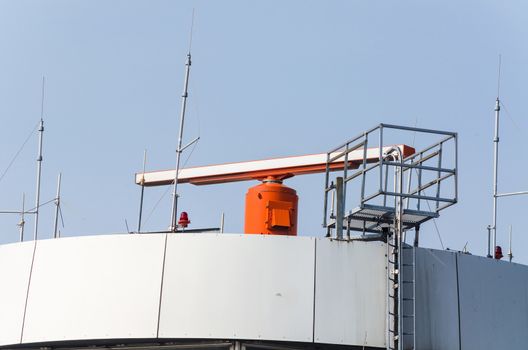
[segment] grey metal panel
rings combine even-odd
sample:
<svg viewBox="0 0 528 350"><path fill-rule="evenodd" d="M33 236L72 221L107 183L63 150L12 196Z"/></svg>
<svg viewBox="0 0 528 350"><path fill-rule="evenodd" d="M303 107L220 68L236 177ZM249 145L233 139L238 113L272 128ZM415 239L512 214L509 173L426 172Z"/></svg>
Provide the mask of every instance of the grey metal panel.
<svg viewBox="0 0 528 350"><path fill-rule="evenodd" d="M459 273L461 336L463 350L481 349L527 349L528 340L528 267L503 261L499 261L481 257L471 256L461 254L458 259Z"/></svg>
<svg viewBox="0 0 528 350"><path fill-rule="evenodd" d="M112 235L81 237L39 241L36 252L29 294L23 338L23 342L37 342L73 339L148 338L156 336L164 242L165 235Z"/></svg>
<svg viewBox="0 0 528 350"><path fill-rule="evenodd" d="M417 349L459 349L459 331L456 253L422 248L416 248L416 341Z"/></svg>
<svg viewBox="0 0 528 350"><path fill-rule="evenodd" d="M17 244L0 245L0 346L5 345L12 345L20 342L25 304L34 246L34 242L25 242Z"/></svg>
<svg viewBox="0 0 528 350"><path fill-rule="evenodd" d="M377 347L385 347L387 284L386 257L386 245L380 242L340 241L325 239L317 239L316 250L316 280L315 303L315 342Z"/></svg>
<svg viewBox="0 0 528 350"><path fill-rule="evenodd" d="M168 235L159 334L159 338L218 338L259 339L310 342L313 337L314 247L314 239L309 237L296 237L257 235L200 234L196 235Z"/></svg>

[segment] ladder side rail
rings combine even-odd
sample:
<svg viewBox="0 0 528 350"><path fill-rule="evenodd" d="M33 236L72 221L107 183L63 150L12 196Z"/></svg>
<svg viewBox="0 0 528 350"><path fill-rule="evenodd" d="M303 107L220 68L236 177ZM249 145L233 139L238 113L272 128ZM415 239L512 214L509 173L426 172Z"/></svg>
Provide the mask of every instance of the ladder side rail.
<svg viewBox="0 0 528 350"><path fill-rule="evenodd" d="M413 267L412 265L413 275L413 316L413 350L417 349L416 348L416 246L413 245L412 249L413 257Z"/></svg>
<svg viewBox="0 0 528 350"><path fill-rule="evenodd" d="M387 163L385 166L385 172L384 187L383 196L384 194L383 206L386 206L387 199L388 185L388 180L389 166Z"/></svg>
<svg viewBox="0 0 528 350"><path fill-rule="evenodd" d="M408 174L407 185L407 189L406 193L410 193L412 184L412 171L409 171ZM405 205L406 209L408 209L410 205L411 200L410 198L406 198Z"/></svg>

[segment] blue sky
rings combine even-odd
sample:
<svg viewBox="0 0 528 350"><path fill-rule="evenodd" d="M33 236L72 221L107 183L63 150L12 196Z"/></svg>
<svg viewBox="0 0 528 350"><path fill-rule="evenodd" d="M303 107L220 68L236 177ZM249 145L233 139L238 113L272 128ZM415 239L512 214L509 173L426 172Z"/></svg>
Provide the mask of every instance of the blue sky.
<svg viewBox="0 0 528 350"><path fill-rule="evenodd" d="M186 165L199 165L322 152L381 122L457 131L460 137L460 203L442 213L437 223L445 246L459 250L468 242L468 249L477 255L485 253L486 229L491 219L493 107L497 92L497 55L502 54L501 96L508 112L502 114L500 191L527 190L524 152L528 129L527 113L528 7L524 1L318 1L188 1L28 1L0 0L0 147L0 169L2 173L39 119L41 79L46 76L44 155L42 202L54 198L57 173L63 172L64 236L125 232L125 218L132 230L137 224L139 189L133 182L133 174L141 169L144 148L148 149L148 170L172 168L174 164L180 102L192 9L196 8L188 117L185 130L185 140L202 137ZM193 227L217 226L222 212L226 212L226 231L242 232L245 193L251 182L201 187L182 185L180 207L189 212ZM35 133L0 183L0 205L2 209L19 209L23 191L29 203L34 203L37 139ZM291 179L286 183L298 191L300 198L300 234L321 235L323 176L311 175ZM524 213L528 199L520 197L500 201L499 243L506 247L508 226L513 225L516 261L526 263L528 240L524 235ZM170 197L164 187L146 190L144 228L152 230L166 229L170 219ZM0 215L0 243L17 241L19 217ZM41 209L40 238L51 237L54 207L49 205ZM423 245L439 248L440 244L432 223L422 227ZM32 218L27 218L26 235L32 235Z"/></svg>

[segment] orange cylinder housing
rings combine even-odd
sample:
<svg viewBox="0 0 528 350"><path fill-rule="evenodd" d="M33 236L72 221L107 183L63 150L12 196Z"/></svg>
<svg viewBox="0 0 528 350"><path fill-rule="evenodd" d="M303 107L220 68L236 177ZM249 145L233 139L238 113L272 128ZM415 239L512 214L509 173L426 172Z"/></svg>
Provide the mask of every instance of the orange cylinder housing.
<svg viewBox="0 0 528 350"><path fill-rule="evenodd" d="M282 181L268 178L260 184L249 189L246 195L245 220L245 227L244 232L247 234L262 234L285 235L297 235L297 220L298 198L295 190L283 185Z"/></svg>

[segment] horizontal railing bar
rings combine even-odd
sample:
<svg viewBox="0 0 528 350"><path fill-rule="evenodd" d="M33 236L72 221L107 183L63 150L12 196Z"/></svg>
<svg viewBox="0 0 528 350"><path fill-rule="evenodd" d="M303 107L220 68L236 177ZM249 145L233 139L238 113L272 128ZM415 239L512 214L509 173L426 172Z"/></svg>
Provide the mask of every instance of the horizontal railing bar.
<svg viewBox="0 0 528 350"><path fill-rule="evenodd" d="M415 190L410 191L409 194L414 194L422 191L452 176L454 176L454 174L453 173L449 173L445 175L444 175L441 177L435 179L426 184L414 189Z"/></svg>
<svg viewBox="0 0 528 350"><path fill-rule="evenodd" d="M371 195L364 198L362 204L377 197L378 196L383 194L383 191L379 191Z"/></svg>
<svg viewBox="0 0 528 350"><path fill-rule="evenodd" d="M420 151L413 154L405 158L405 161L418 157L419 155L429 151L432 149L441 145L452 139L454 140L457 139L453 136L448 136L443 139L425 148Z"/></svg>
<svg viewBox="0 0 528 350"><path fill-rule="evenodd" d="M347 182L375 168L379 166L379 163L375 163L371 165L364 169L361 169L357 171L353 174L344 179L344 182Z"/></svg>
<svg viewBox="0 0 528 350"><path fill-rule="evenodd" d="M410 131L418 132L435 134L446 135L456 136L458 134L455 132L444 131L438 130L421 128L413 127L409 127L390 124L386 124L382 123L379 127L394 129Z"/></svg>
<svg viewBox="0 0 528 350"><path fill-rule="evenodd" d="M414 165L421 164L440 154L439 150L434 152L418 160L411 163L409 164ZM409 170L408 168L406 169L403 170L405 171Z"/></svg>
<svg viewBox="0 0 528 350"><path fill-rule="evenodd" d="M350 139L342 144L340 146L336 147L327 153L332 153L339 150L340 149L347 146L348 144L356 142L359 139L375 131L380 128L380 125L378 125L366 131L351 139Z"/></svg>
<svg viewBox="0 0 528 350"><path fill-rule="evenodd" d="M393 192L386 192L382 191L382 193L388 196L402 197L406 198L410 198L423 200L434 201L445 202L452 203L456 203L456 199L445 198L441 197L436 197L417 195L409 194Z"/></svg>
<svg viewBox="0 0 528 350"><path fill-rule="evenodd" d="M519 191L517 192L501 193L496 195L496 197L503 197L519 195L524 195L528 194L528 191Z"/></svg>
<svg viewBox="0 0 528 350"><path fill-rule="evenodd" d="M365 141L363 141L350 148L348 148L338 154L339 155L334 156L328 160L328 163L332 163L338 159L342 157L346 154L356 150L365 145ZM329 153L330 154L334 152Z"/></svg>
<svg viewBox="0 0 528 350"><path fill-rule="evenodd" d="M437 171L449 173L455 173L455 170L453 169L442 168L430 166L416 165L397 162L391 161L384 161L383 164L395 166L403 168L409 168L420 169L424 170Z"/></svg>
<svg viewBox="0 0 528 350"><path fill-rule="evenodd" d="M27 211L21 212L23 211L6 210L0 210L0 214L23 214L21 213L28 214L36 214L36 211Z"/></svg>
<svg viewBox="0 0 528 350"><path fill-rule="evenodd" d="M457 203L457 199L456 198L453 202L444 204L445 205L440 206L437 210L438 211L440 211L449 207Z"/></svg>

